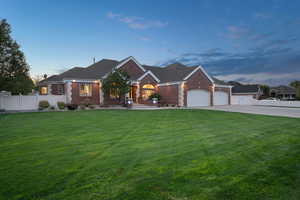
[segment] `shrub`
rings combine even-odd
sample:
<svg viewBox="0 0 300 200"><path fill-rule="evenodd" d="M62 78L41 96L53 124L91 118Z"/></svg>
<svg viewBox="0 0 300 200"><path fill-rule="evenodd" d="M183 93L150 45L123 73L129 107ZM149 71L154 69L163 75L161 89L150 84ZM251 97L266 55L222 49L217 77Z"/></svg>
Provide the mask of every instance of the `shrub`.
<svg viewBox="0 0 300 200"><path fill-rule="evenodd" d="M39 104L39 110L47 109L50 105L48 101L44 100L42 101L40 101Z"/></svg>
<svg viewBox="0 0 300 200"><path fill-rule="evenodd" d="M158 101L162 100L161 99L161 95L159 93L155 93L149 96L149 100L152 100L153 98L157 98Z"/></svg>
<svg viewBox="0 0 300 200"><path fill-rule="evenodd" d="M87 107L92 104L91 103L90 99L87 98L82 101L82 105L85 105Z"/></svg>
<svg viewBox="0 0 300 200"><path fill-rule="evenodd" d="M61 110L65 109L65 103L63 102L57 102L57 107Z"/></svg>
<svg viewBox="0 0 300 200"><path fill-rule="evenodd" d="M69 109L67 110L75 110L79 107L78 106L77 104L67 104L67 106L65 106Z"/></svg>
<svg viewBox="0 0 300 200"><path fill-rule="evenodd" d="M0 109L0 112L5 112L5 109Z"/></svg>
<svg viewBox="0 0 300 200"><path fill-rule="evenodd" d="M55 110L55 107L54 106L50 106L50 110Z"/></svg>
<svg viewBox="0 0 300 200"><path fill-rule="evenodd" d="M90 110L91 109L95 109L95 106L93 105L89 105Z"/></svg>
<svg viewBox="0 0 300 200"><path fill-rule="evenodd" d="M86 106L87 105L81 104L79 105L80 109L85 110Z"/></svg>

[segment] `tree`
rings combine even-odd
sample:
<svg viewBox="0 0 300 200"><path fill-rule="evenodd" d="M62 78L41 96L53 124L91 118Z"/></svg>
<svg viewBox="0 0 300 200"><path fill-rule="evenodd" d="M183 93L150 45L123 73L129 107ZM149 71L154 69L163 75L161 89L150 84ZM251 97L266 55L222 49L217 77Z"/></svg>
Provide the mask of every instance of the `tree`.
<svg viewBox="0 0 300 200"><path fill-rule="evenodd" d="M118 69L110 73L102 82L102 87L104 94L104 95L108 96L112 94L118 98L119 102L120 103L127 93L130 92L131 87L131 83L129 75L124 71Z"/></svg>
<svg viewBox="0 0 300 200"><path fill-rule="evenodd" d="M265 97L269 97L270 93L270 87L267 85L261 85L260 87L263 93L264 98Z"/></svg>
<svg viewBox="0 0 300 200"><path fill-rule="evenodd" d="M25 94L29 93L33 89L34 85L29 75L29 67L26 62L25 57L19 46L16 41L13 40L10 35L11 31L10 25L9 25L4 18L3 20L0 20L0 91L4 90L9 91L13 94Z"/></svg>
<svg viewBox="0 0 300 200"><path fill-rule="evenodd" d="M295 88L296 90L296 98L299 99L300 99L300 81L295 81L297 80L294 81L289 84L290 86Z"/></svg>
<svg viewBox="0 0 300 200"><path fill-rule="evenodd" d="M34 84L34 89L37 91L39 87L38 86L38 85L41 81L45 79L45 77L44 79L45 75L36 75L32 77L32 80Z"/></svg>

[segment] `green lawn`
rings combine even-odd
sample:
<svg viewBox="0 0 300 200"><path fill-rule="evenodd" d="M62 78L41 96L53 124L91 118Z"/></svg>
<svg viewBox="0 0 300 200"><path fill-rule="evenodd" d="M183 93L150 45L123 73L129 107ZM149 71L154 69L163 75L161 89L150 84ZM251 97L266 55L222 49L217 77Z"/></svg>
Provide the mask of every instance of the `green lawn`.
<svg viewBox="0 0 300 200"><path fill-rule="evenodd" d="M162 199L176 200L205 199L281 199L296 200L300 199L300 119L200 110L169 110L147 111L106 110L98 111L31 113L0 115L0 199L11 200L15 199L24 200L32 199L37 200L88 200L95 199L118 200L129 199L133 200Z"/></svg>

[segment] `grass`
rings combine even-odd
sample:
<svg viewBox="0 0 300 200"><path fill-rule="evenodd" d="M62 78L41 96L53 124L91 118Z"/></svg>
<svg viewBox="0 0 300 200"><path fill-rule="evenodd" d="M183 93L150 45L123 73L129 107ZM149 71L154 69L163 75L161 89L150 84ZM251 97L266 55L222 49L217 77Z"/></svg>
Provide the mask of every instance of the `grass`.
<svg viewBox="0 0 300 200"><path fill-rule="evenodd" d="M300 199L300 120L295 118L274 117L268 116L200 110L170 110L148 111L105 110L96 111L29 113L0 115L0 199L19 200L52 200L56 199L75 200L79 199L86 200L98 199L113 200L148 200L164 199L175 200L214 199L283 199L296 200Z"/></svg>

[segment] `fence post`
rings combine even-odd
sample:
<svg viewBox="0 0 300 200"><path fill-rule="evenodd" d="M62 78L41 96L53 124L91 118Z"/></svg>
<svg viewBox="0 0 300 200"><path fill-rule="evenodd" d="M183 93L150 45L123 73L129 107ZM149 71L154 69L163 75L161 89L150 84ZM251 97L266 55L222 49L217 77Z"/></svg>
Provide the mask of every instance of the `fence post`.
<svg viewBox="0 0 300 200"><path fill-rule="evenodd" d="M0 109L4 109L4 98L2 94L0 92Z"/></svg>

